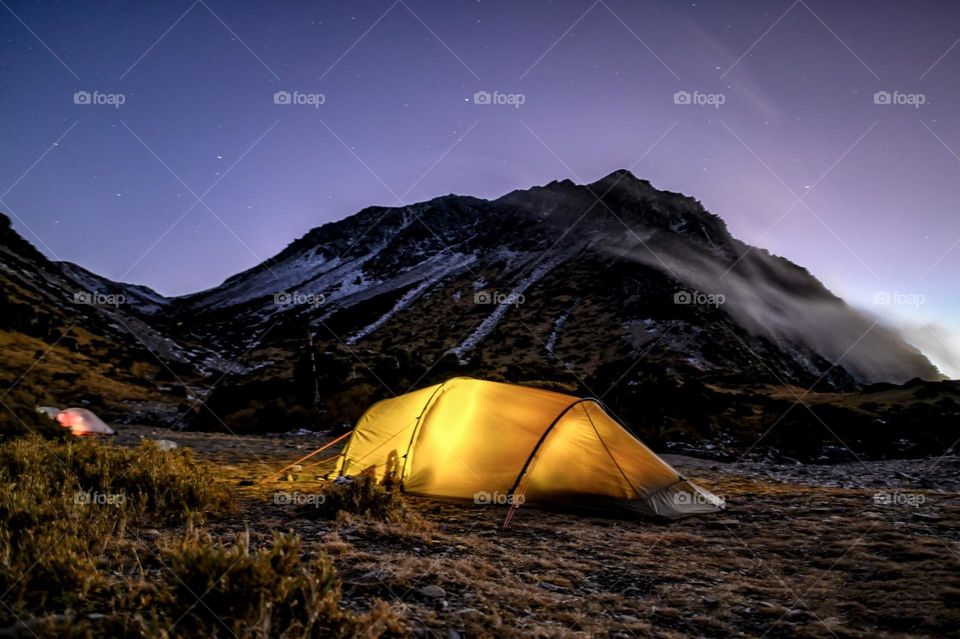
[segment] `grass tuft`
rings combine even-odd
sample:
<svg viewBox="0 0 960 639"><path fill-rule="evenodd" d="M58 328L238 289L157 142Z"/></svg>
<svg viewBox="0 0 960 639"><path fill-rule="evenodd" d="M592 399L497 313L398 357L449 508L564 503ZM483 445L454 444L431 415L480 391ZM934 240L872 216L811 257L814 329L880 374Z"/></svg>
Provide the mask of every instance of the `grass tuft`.
<svg viewBox="0 0 960 639"><path fill-rule="evenodd" d="M145 608L152 610L161 618L177 620L175 634L187 636L211 636L215 634L261 637L348 637L358 631L358 618L339 607L340 587L336 572L325 555L316 555L304 560L300 537L279 534L265 547L255 550L251 548L249 533L238 534L235 543L227 544L212 539L209 534L190 528L176 546L162 552L165 569L161 582L153 586L152 592L140 595L130 609Z"/></svg>
<svg viewBox="0 0 960 639"><path fill-rule="evenodd" d="M408 508L398 487L377 482L375 478L365 475L352 478L349 482L327 484L323 490L323 502L317 507L309 507L302 509L305 514L315 513L322 518L340 520L348 520L354 517L370 521L392 523L409 523L418 517Z"/></svg>
<svg viewBox="0 0 960 639"><path fill-rule="evenodd" d="M0 610L0 636L71 637L152 637L235 636L239 638L390 636L408 635L403 617L385 604L373 602L371 610L363 615L340 607L340 580L325 553L306 554L297 536L280 534L254 545L248 532L227 543L198 528L204 521L235 514L229 490L215 479L212 468L197 462L188 450L165 451L149 440L133 450L90 439L57 441L31 436L0 443L0 587L5 605ZM183 528L174 540L153 528Z"/></svg>

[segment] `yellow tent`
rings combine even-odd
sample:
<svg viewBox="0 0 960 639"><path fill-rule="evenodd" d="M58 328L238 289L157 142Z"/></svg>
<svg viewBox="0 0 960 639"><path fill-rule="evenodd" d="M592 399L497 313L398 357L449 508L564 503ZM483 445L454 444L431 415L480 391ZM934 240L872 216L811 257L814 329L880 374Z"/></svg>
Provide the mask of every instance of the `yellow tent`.
<svg viewBox="0 0 960 639"><path fill-rule="evenodd" d="M391 475L408 494L471 500L477 503L511 504L538 503L650 514L673 519L722 509L722 500L690 483L608 415L599 401L534 388L465 378L455 379L373 404L359 420L331 476L371 474L380 479Z"/></svg>

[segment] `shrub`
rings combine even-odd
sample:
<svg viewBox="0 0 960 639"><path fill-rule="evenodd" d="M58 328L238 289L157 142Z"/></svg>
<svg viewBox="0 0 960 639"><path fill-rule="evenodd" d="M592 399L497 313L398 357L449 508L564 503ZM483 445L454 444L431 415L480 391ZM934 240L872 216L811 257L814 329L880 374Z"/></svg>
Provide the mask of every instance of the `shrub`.
<svg viewBox="0 0 960 639"><path fill-rule="evenodd" d="M3 397L0 406L0 439L7 439L32 434L38 434L48 438L64 439L69 433L55 421L35 410L36 405L45 403L46 397L38 396L22 389L18 388L11 391Z"/></svg>
<svg viewBox="0 0 960 639"><path fill-rule="evenodd" d="M0 607L0 627L11 627L13 635L38 637L144 637L231 636L247 638L287 637L291 638L409 636L404 620L383 602L375 602L369 613L359 614L340 608L340 582L327 557L320 553L305 560L299 537L279 535L264 547L254 549L246 532L230 545L196 529L195 522L212 513L231 512L228 489L217 483L210 470L182 449L166 452L149 441L131 450L88 439L57 442L30 436L0 443L0 588L5 606ZM157 547L129 531L134 525L185 524L186 530L177 542ZM84 503L77 495L125 495L124 503Z"/></svg>
<svg viewBox="0 0 960 639"><path fill-rule="evenodd" d="M340 517L342 513L370 520L392 523L400 523L417 517L409 510L398 488L381 484L374 477L367 475L360 475L347 482L327 484L322 493L324 498L319 507L305 507L303 513L315 513L323 518L334 519Z"/></svg>
<svg viewBox="0 0 960 639"><path fill-rule="evenodd" d="M292 535L277 535L269 547L251 551L249 533L240 534L232 546L214 541L209 535L190 529L176 547L163 552L165 567L162 581L147 594L141 594L130 608L151 608L159 618L176 621L176 635L195 636L227 635L270 637L285 635L299 637L323 636L328 637L349 636L355 619L339 608L340 588L336 573L327 558L321 554L303 562L300 538Z"/></svg>
<svg viewBox="0 0 960 639"><path fill-rule="evenodd" d="M205 515L229 507L229 494L223 486L216 483L206 466L198 464L189 450L164 451L152 441L146 440L136 449L121 448L86 438L53 443L34 436L0 444L0 482L9 482L35 499L50 503L64 497L73 500L78 492L124 496L124 509L138 518L149 517L164 520L183 520L192 515Z"/></svg>
<svg viewBox="0 0 960 639"><path fill-rule="evenodd" d="M126 551L130 543L125 534L130 523L145 524L160 521L180 522L227 508L230 494L184 451L164 452L151 442L134 449L121 449L89 439L55 442L33 435L0 443L0 592L6 592L5 601L12 608L0 608L0 620L10 621L14 610L36 610L83 605L91 594L104 594L111 581L98 567L104 562L114 560L124 569L133 561Z"/></svg>

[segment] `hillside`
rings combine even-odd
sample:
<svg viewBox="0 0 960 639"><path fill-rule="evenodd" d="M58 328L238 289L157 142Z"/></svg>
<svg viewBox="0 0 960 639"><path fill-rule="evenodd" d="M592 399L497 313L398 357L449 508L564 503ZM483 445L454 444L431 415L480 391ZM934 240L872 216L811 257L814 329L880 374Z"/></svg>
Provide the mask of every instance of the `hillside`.
<svg viewBox="0 0 960 639"><path fill-rule="evenodd" d="M756 450L816 459L833 455L839 430L868 455L917 454L951 442L954 388L921 353L894 333L837 298L804 268L733 238L722 220L688 196L660 190L626 171L617 171L589 185L560 181L488 200L451 195L404 207L373 207L308 232L274 257L210 290L168 299L145 287L115 283L73 264L51 262L18 236L3 217L0 275L3 338L11 354L10 383L43 351L51 352L21 386L62 404L84 402L116 419L239 432L333 428L352 423L372 401L461 374L540 386L603 399L616 416L654 445L726 457L750 450L762 433L779 426ZM937 400L911 399L898 411L870 401L851 401L875 383L900 385L913 380Z"/></svg>

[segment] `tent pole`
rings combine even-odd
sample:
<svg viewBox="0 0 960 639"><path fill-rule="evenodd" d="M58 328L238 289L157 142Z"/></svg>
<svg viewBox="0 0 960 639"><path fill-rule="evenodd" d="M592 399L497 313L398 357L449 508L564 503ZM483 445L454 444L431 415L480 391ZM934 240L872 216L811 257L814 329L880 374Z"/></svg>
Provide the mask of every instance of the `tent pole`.
<svg viewBox="0 0 960 639"><path fill-rule="evenodd" d="M528 457L508 494L508 501L511 501L510 509L501 528L506 529L509 525L512 518L519 505L516 501L515 497L522 480L528 471L530 465L534 458L545 442L549 434L561 419L575 406L583 402L590 401L600 401L593 398L580 398L565 407L550 424L541 436Z"/></svg>
<svg viewBox="0 0 960 639"><path fill-rule="evenodd" d="M399 477L397 479L401 490L403 490L403 483L408 459L410 454L417 434L419 430L424 416L428 410L432 407L433 401L436 396L443 388L447 382L443 382L438 387L431 395L425 403L412 430L410 440L406 451L404 455Z"/></svg>

